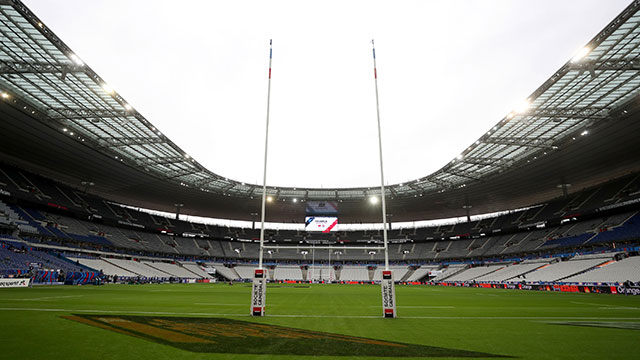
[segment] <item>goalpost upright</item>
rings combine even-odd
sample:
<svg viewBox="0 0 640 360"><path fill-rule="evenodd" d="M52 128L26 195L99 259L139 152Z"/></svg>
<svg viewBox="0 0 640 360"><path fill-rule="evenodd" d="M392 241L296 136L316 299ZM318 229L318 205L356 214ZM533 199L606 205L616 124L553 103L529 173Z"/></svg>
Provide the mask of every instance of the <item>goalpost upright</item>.
<svg viewBox="0 0 640 360"><path fill-rule="evenodd" d="M252 299L250 312L252 316L264 316L266 303L266 284L267 274L263 266L264 231L266 200L266 188L268 144L269 126L270 104L271 77L272 55L272 40L270 40L269 61L268 84L267 110L266 115L265 147L264 152L263 183L261 210L260 248L259 251L259 266L254 272L254 277L252 287Z"/></svg>
<svg viewBox="0 0 640 360"><path fill-rule="evenodd" d="M384 179L381 127L379 105L379 101L375 47L374 40L371 40L373 53L374 76L376 100L379 154L380 170L382 219L383 229L384 255L385 267L381 283L383 312L383 317L394 318L397 316L396 310L395 293L395 286L393 277L393 273L389 268L388 242L387 231L386 202Z"/></svg>

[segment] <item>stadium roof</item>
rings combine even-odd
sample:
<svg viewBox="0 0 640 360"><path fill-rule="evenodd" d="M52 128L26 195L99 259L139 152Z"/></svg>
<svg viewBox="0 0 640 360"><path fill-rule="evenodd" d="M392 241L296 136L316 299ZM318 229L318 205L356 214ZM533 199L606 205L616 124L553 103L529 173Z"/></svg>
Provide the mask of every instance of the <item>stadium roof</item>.
<svg viewBox="0 0 640 360"><path fill-rule="evenodd" d="M209 171L184 152L103 80L18 0L0 0L0 33L3 39L0 49L0 90L3 94L3 133L23 137L26 142L16 145L7 140L0 149L8 158L75 184L90 177L96 183L95 192L112 199L130 204L169 211L174 202L185 203L184 212L206 216L246 218L257 209L263 186L235 181ZM634 114L634 103L640 88L640 12L640 2L634 1L586 45L583 52L567 62L523 102L522 106L498 121L494 127L436 172L408 182L386 186L390 210L400 221L463 215L462 205L473 205L475 213L525 206L556 196L555 186L561 183L592 184L639 168L636 154L637 138L624 120ZM344 188L328 189L277 187L267 188L267 193L279 202L318 200L334 200L345 203L343 208L354 222L375 219L374 212L356 214L368 197L381 194L379 188ZM299 219L298 211L279 205L268 211L274 220ZM577 153L574 139L594 132L601 145L594 147L595 139ZM48 148L42 141L43 137L74 152ZM19 130L21 124L13 123L25 116L33 120L28 129ZM603 138L602 128L610 129L611 137ZM604 162L596 165L593 158L607 156ZM94 169L94 162L99 162L103 170ZM598 151L591 158L587 158L588 151ZM623 145L620 140L625 136L631 136ZM518 188L530 193L519 195ZM141 185L154 183L156 188Z"/></svg>

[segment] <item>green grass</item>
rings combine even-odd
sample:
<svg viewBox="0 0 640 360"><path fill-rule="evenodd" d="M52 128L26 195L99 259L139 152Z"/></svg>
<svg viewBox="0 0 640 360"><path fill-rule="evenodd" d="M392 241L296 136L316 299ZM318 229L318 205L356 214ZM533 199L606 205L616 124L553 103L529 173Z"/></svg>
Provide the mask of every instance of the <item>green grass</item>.
<svg viewBox="0 0 640 360"><path fill-rule="evenodd" d="M261 318L249 317L250 286L246 285L185 284L181 285L116 285L72 287L68 286L0 289L0 359L269 359L332 359L373 359L372 354L390 356L427 355L475 356L479 353L529 359L622 359L637 358L640 341L640 297L598 294L555 293L513 290L411 286L396 286L399 319L382 319L380 287L369 285L315 285L310 287L270 286L267 292L267 317ZM115 332L108 326L118 326L118 321L152 324L163 323L183 326L187 333L193 328L247 327L264 329L263 334L274 334L288 331L319 339L257 338L241 333L232 338L217 337L208 344L185 345L172 339L157 340L143 334ZM352 345L328 340L322 337L337 338L342 336L384 341L405 346L395 353L367 344ZM81 322L103 321L107 329ZM274 327L257 326L253 323L269 325ZM326 354L321 357L307 354Z"/></svg>

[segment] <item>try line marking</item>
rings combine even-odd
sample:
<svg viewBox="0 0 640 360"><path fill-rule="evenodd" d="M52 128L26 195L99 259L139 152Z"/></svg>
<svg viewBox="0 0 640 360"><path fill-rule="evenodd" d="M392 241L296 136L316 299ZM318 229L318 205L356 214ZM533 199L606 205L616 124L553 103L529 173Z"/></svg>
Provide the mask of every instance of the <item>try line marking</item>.
<svg viewBox="0 0 640 360"><path fill-rule="evenodd" d="M0 308L0 311L26 311L49 312L103 313L128 314L159 315L182 315L205 316L222 316L249 317L252 315L244 313L240 314L236 313L213 313L191 312L162 312L115 310L70 309L52 308ZM640 317L549 317L527 316L516 316L512 317L504 316L398 316L404 319L440 319L463 320L593 320L597 321L622 320L640 320ZM376 319L383 317L379 315L326 315L301 314L270 314L265 317L300 318L347 318Z"/></svg>
<svg viewBox="0 0 640 360"><path fill-rule="evenodd" d="M15 301L38 301L54 299L73 298L80 297L84 296L82 295L70 295L68 296L52 296L48 297L30 298L20 299L14 298L8 299L6 300Z"/></svg>

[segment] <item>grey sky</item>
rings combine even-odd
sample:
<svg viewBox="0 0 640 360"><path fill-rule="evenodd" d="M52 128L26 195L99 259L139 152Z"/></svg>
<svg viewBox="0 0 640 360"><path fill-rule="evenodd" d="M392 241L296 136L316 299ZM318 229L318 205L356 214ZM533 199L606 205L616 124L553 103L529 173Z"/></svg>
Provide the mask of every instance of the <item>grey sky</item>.
<svg viewBox="0 0 640 360"><path fill-rule="evenodd" d="M268 181L269 185L338 187L379 185L374 88L370 39L376 39L386 179L393 184L425 176L441 167L488 130L531 93L629 4L629 0L523 1L284 1L236 1L24 0L28 6L89 65L142 114L194 158L214 172L239 181L261 183L266 100L269 38L274 42L270 151Z"/></svg>

